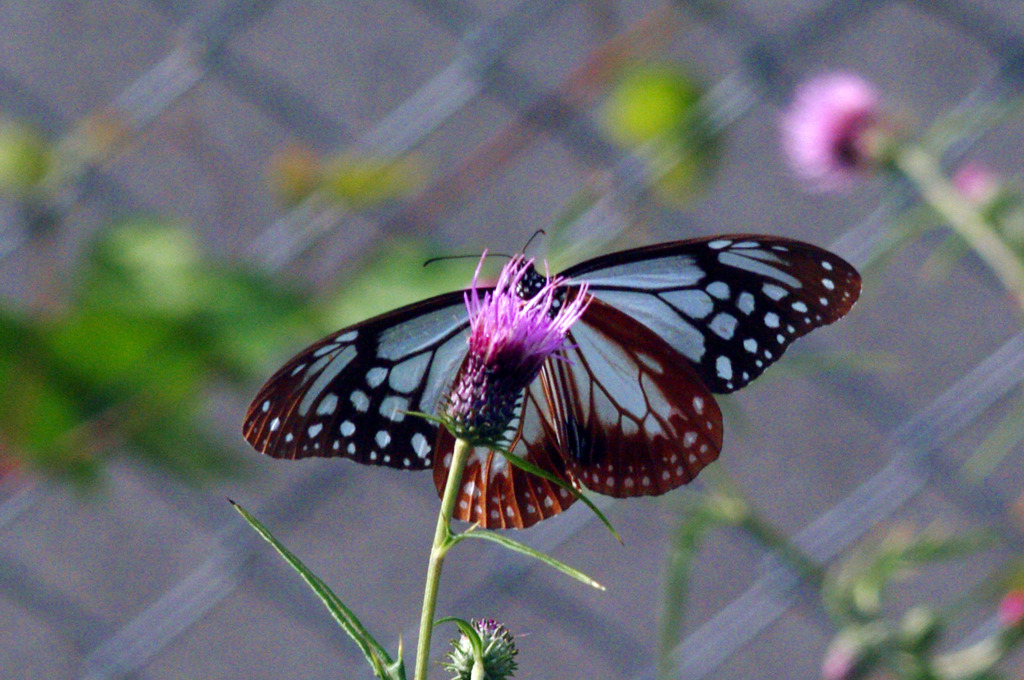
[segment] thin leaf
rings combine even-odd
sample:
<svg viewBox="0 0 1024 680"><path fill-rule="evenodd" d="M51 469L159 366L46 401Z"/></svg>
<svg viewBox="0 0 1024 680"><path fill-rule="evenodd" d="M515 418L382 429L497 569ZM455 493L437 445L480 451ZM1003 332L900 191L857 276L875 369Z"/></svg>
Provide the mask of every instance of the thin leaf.
<svg viewBox="0 0 1024 680"><path fill-rule="evenodd" d="M483 664L483 642L478 632L471 622L455 617L444 617L436 621L436 624L451 623L455 623L463 634L469 640L474 652L474 658L477 663Z"/></svg>
<svg viewBox="0 0 1024 680"><path fill-rule="evenodd" d="M241 515L300 575L324 604L333 617L347 634L355 641L372 667L376 676L380 678L396 678L393 672L401 672L400 678L404 678L404 669L400 660L396 665L385 650L362 625L353 612L331 591L329 587L282 544L257 520L241 506L229 499L230 503Z"/></svg>
<svg viewBox="0 0 1024 680"><path fill-rule="evenodd" d="M454 537L454 541L458 542L465 538L477 538L494 542L512 551L532 557L573 578L585 584L601 590L607 590L604 586L580 571L548 555L500 534L484 530L476 530L472 529Z"/></svg>

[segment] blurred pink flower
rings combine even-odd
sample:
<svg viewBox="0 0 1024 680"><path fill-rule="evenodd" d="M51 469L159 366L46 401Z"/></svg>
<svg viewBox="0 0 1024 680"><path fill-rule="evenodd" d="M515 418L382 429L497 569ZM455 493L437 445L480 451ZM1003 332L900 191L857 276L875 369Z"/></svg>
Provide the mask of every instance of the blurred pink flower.
<svg viewBox="0 0 1024 680"><path fill-rule="evenodd" d="M997 173L983 163L976 161L967 161L954 172L952 179L954 185L957 190L964 198L973 203L984 203L991 199L999 191L1000 179Z"/></svg>
<svg viewBox="0 0 1024 680"><path fill-rule="evenodd" d="M821 669L821 676L823 680L844 680L849 677L859 661L859 648L850 640L840 635L830 645L824 657Z"/></svg>
<svg viewBox="0 0 1024 680"><path fill-rule="evenodd" d="M821 75L806 81L797 87L791 105L783 112L780 124L783 147L795 172L813 189L820 191L840 191L849 189L873 164L864 135L876 128L880 115L880 97L872 84L855 74L837 72Z"/></svg>
<svg viewBox="0 0 1024 680"><path fill-rule="evenodd" d="M998 618L1003 625L1009 627L1020 625L1024 620L1024 590L1016 589L1007 593L1002 599L999 604L998 611Z"/></svg>

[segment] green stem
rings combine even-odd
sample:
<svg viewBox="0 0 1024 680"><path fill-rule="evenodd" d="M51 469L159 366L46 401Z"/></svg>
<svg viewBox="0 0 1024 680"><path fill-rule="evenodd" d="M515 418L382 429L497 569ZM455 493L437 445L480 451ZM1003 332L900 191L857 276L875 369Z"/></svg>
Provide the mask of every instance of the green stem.
<svg viewBox="0 0 1024 680"><path fill-rule="evenodd" d="M962 197L942 171L937 159L915 144L903 144L893 150L892 159L898 170L915 184L921 196L970 246L989 267L1013 298L1018 307L1024 310L1024 267L1020 261L988 223L976 207Z"/></svg>
<svg viewBox="0 0 1024 680"><path fill-rule="evenodd" d="M450 523L461 484L461 479L471 446L464 440L456 439L446 485L443 493L437 525L428 564L421 615L414 674L414 680L426 680L432 631L434 623L437 596L444 557L453 543L451 539Z"/></svg>
<svg viewBox="0 0 1024 680"><path fill-rule="evenodd" d="M820 587L825 577L825 570L760 515L750 510L741 522L742 528L781 558L790 566L796 570L802 579L808 582L815 587Z"/></svg>

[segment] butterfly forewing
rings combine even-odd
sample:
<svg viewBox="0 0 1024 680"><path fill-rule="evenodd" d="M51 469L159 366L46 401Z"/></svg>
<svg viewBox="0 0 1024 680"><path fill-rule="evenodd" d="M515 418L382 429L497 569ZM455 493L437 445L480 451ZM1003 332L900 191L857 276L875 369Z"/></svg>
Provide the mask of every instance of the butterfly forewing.
<svg viewBox="0 0 1024 680"><path fill-rule="evenodd" d="M432 423L408 412L436 413L443 391L465 355L468 317L462 292L435 297L341 330L298 353L263 386L249 408L242 433L254 448L273 457L344 456L363 463L406 469L422 469L432 466L437 427Z"/></svg>
<svg viewBox="0 0 1024 680"><path fill-rule="evenodd" d="M713 392L730 392L745 386L777 360L793 340L820 326L832 323L847 313L860 293L860 277L851 265L830 252L802 242L776 237L737 235L669 243L610 254L570 268L563 275L572 280L589 282L591 294L648 327L694 364L696 372Z"/></svg>

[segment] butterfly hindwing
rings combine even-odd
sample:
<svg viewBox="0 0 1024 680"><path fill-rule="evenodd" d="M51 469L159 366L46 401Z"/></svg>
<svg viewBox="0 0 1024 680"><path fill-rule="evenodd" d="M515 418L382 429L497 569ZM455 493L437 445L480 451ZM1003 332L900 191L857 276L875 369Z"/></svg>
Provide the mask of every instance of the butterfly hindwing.
<svg viewBox="0 0 1024 680"><path fill-rule="evenodd" d="M716 401L686 360L660 337L625 314L595 299L570 331L563 360L552 359L544 366L539 384L549 405L545 412L550 441L555 442L569 474L593 491L616 497L658 495L691 481L704 466L717 459L722 443L722 416Z"/></svg>
<svg viewBox="0 0 1024 680"><path fill-rule="evenodd" d="M246 417L243 434L254 448L273 457L290 458L342 456L364 463L407 469L425 469L432 465L437 425L407 412L437 413L445 385L466 354L468 315L461 291L422 301L344 329L317 342L294 357L267 382L253 400Z"/></svg>
<svg viewBox="0 0 1024 680"><path fill-rule="evenodd" d="M573 281L589 283L591 294L651 329L690 361L702 380L714 392L730 392L745 386L779 358L792 341L847 314L860 293L860 277L853 267L831 252L802 242L774 236L732 235L661 244L611 254L584 262L566 271L563 276Z"/></svg>
<svg viewBox="0 0 1024 680"><path fill-rule="evenodd" d="M469 453L453 515L457 519L492 529L525 528L565 510L576 498L566 489L548 480L518 468L501 454L477 445ZM542 429L541 407L532 391L528 390L520 402L519 414L510 426L510 451L568 484L558 452L545 446L546 434ZM450 453L444 453L434 464L434 479L439 495L443 492L450 470ZM439 429L436 451L451 452L455 444L454 437L444 428Z"/></svg>

